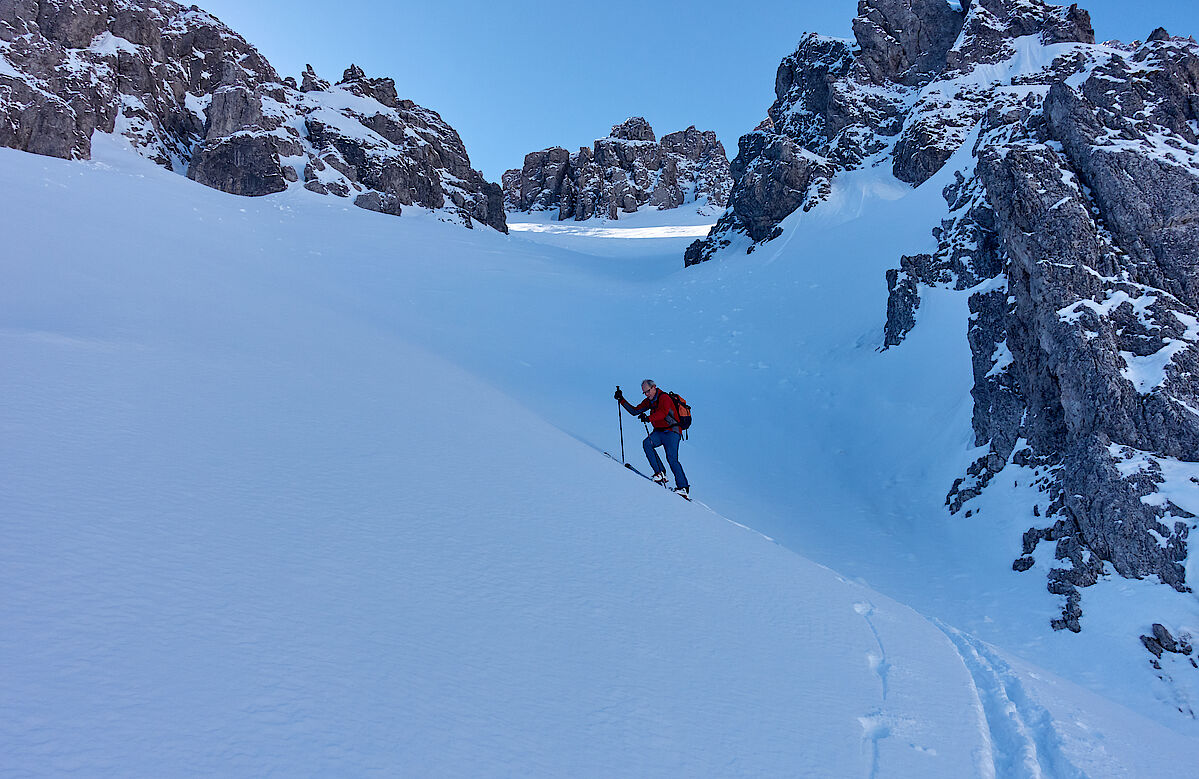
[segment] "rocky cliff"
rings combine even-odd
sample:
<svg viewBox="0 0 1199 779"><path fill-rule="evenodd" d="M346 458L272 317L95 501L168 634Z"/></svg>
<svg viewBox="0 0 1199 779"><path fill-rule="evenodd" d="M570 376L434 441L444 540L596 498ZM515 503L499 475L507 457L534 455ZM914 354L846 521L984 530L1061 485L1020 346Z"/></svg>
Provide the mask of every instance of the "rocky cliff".
<svg viewBox="0 0 1199 779"><path fill-rule="evenodd" d="M725 208L731 181L725 149L712 131L699 131L693 126L657 140L651 125L638 116L613 127L609 137L596 140L591 148L583 147L573 155L560 146L527 154L522 168L507 171L502 178L506 206L513 211L557 211L557 218L582 220L597 216L616 220L620 213L632 213L644 206L668 209L692 203L717 212Z"/></svg>
<svg viewBox="0 0 1199 779"><path fill-rule="evenodd" d="M1199 457L1199 45L1157 29L1144 43L1096 45L1087 12L1033 0L966 0L960 12L942 0L861 0L852 42L810 35L779 66L769 121L740 139L729 208L707 238L687 249L687 265L735 252L733 242L752 248L779 235L788 214L820 205L839 173L864 166L886 166L897 179L917 186L936 174L960 148L971 152L944 192L945 208L934 254L904 257L886 279L890 292L883 348L895 348L918 325L921 289L940 285L968 294L971 318L962 325L973 354L975 444L986 451L952 487L945 502L952 513L965 510L1012 463L1034 470L1045 500L1032 510L1043 521L1014 542L1015 569L1029 569L1038 543L1051 540L1058 565L1049 574L1049 590L1064 597L1056 628L1081 629L1081 588L1108 571L1135 578L1155 577L1179 591L1191 591L1185 568L1189 535L1197 519L1170 499L1176 489L1196 489Z"/></svg>
<svg viewBox="0 0 1199 779"><path fill-rule="evenodd" d="M249 43L209 14L165 0L0 0L0 145L63 158L90 158L93 132L116 133L153 161L209 186L238 195L264 195L301 185L312 191L347 198L365 208L398 215L403 206L420 206L470 226L475 220L506 232L501 189L472 168L460 137L435 112L398 97L392 79L369 77L352 65L336 85L320 79L309 68L300 83L281 77Z"/></svg>

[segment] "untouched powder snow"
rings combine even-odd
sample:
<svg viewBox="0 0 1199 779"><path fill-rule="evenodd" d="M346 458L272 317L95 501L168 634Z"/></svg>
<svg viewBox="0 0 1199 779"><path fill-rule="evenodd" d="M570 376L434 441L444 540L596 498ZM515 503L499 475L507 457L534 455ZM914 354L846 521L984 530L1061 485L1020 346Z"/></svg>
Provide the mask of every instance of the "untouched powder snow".
<svg viewBox="0 0 1199 779"><path fill-rule="evenodd" d="M1048 635L1054 600L1035 576L1011 573L1010 532L1025 519L965 523L934 512L954 471L969 459L969 375L960 328L965 298L932 292L904 349L878 354L891 251L862 267L871 240L864 230L788 231L766 252L681 272L681 239L469 231L416 214L393 219L297 191L249 200L202 188L96 139L96 163L72 163L0 149L0 365L0 537L0 768L16 775L382 775L1125 776L1167 773L1194 758L1198 741L1136 693L1153 680L1127 654L1094 658L1127 635ZM689 397L698 420L681 458L703 504L683 502L602 455L620 452L611 385L631 390L647 375ZM930 241L919 214L926 188L896 201L885 186L890 248ZM624 417L627 459L640 466L638 422Z"/></svg>

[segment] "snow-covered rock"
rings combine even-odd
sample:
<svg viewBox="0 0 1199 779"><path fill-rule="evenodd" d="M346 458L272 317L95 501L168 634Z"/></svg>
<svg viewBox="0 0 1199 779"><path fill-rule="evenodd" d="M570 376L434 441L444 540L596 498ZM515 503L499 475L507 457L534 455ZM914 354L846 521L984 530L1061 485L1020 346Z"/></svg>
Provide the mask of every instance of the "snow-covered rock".
<svg viewBox="0 0 1199 779"><path fill-rule="evenodd" d="M1012 437L1028 439L1031 455L1059 469L1053 515L1063 517L1071 533L1059 539L1059 558L1074 562L1058 578L1075 585L1093 584L1105 559L1122 575L1139 578L1155 575L1177 589L1186 590L1184 565L1193 515L1168 500L1154 500L1163 481L1148 469L1126 472L1119 467L1127 448L1158 458L1194 461L1199 455L1199 351L1196 228L1184 215L1199 211L1196 134L1188 124L1196 115L1185 99L1196 94L1199 48L1191 41L1167 38L1111 54L1075 82L1055 81L1035 107L984 126L976 168L1004 260L993 296L1005 295L1007 307L988 336L975 339L976 387L1004 381L1025 415L995 424L987 404L976 405L977 444L989 445L995 466L1009 460ZM1012 361L995 371L978 357L1005 341ZM1077 614L1067 609L1064 625L1077 630ZM979 481L986 482L997 468L980 468Z"/></svg>
<svg viewBox="0 0 1199 779"><path fill-rule="evenodd" d="M365 207L396 214L406 205L425 207L469 226L475 220L506 231L501 190L472 168L460 136L434 112L398 98L392 79L368 77L353 65L336 86L320 79L309 66L298 89L293 78L282 79L253 46L210 14L166 0L99 2L93 0L35 3L0 0L0 145L57 157L89 159L93 132L116 133L153 161L206 185L235 194L257 196L281 191L293 185L348 198Z"/></svg>
<svg viewBox="0 0 1199 779"><path fill-rule="evenodd" d="M947 506L958 513L1012 463L1037 470L1039 487L1050 494L1044 524L1026 532L1017 570L1027 570L1037 542L1054 540L1059 565L1050 572L1050 590L1066 598L1057 628L1081 629L1080 587L1095 584L1107 565L1128 578L1153 577L1186 592L1187 538L1197 519L1166 494L1164 471L1199 460L1199 187L1199 45L1157 29L1144 44L1096 44L1087 11L1030 0L975 0L956 10L944 2L864 1L854 25L856 44L809 34L779 67L769 121L740 140L729 207L708 236L687 249L687 265L778 238L790 213L821 208L850 170L887 166L896 179L919 187L962 149L969 151L943 195L947 206L932 253L904 257L885 279L890 292L883 347L896 347L919 322L922 289L939 286L969 292L970 320L963 323L972 351L975 444L982 451L948 493Z"/></svg>
<svg viewBox="0 0 1199 779"><path fill-rule="evenodd" d="M591 148L583 147L574 155L559 146L527 154L522 168L506 171L502 178L507 209L526 212L557 210L559 219L619 218L619 213L632 213L645 206L668 210L692 203L715 213L726 207L731 181L725 149L712 131L698 131L694 126L667 135L658 141L650 124L643 117L633 117L613 127L608 137L596 140Z"/></svg>
<svg viewBox="0 0 1199 779"><path fill-rule="evenodd" d="M853 24L855 41L806 34L795 51L781 62L776 75L776 101L768 111L769 121L750 134L766 136L741 144L729 209L706 239L688 249L686 264L700 263L734 242L734 233L747 234L755 244L776 235L772 227L797 208L811 209L830 196L830 180L840 171L889 163L897 179L918 185L929 178L945 163L1001 92L1068 76L1077 69L1069 61L1070 42L1094 43L1088 14L1074 6L1064 9L1036 0L989 0L965 4L963 12L940 0L863 0ZM779 145L779 135L810 153L822 173L814 177L797 176L795 163L766 152ZM1040 70L1023 68L1030 48L1062 57L1063 61ZM769 193L775 189L786 193L787 206L778 208ZM764 177L774 185L761 187Z"/></svg>

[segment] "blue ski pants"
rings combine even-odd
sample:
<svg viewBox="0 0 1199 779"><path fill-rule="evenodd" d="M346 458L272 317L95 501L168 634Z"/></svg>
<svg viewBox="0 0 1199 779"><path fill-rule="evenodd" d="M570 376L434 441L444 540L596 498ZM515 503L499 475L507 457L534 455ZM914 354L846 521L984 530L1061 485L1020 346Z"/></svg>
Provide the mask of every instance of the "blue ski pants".
<svg viewBox="0 0 1199 779"><path fill-rule="evenodd" d="M656 447L663 447L669 464L674 476L676 487L681 488L689 488L685 474L678 460L678 451L682 435L676 432L668 430L656 430L644 439L643 446L646 455L654 474L666 472L656 451Z"/></svg>

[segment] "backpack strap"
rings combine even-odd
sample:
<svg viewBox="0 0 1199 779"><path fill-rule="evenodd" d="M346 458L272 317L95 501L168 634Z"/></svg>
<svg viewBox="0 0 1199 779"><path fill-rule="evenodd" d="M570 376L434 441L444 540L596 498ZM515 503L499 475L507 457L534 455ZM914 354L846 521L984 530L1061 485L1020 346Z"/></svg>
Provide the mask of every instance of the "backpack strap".
<svg viewBox="0 0 1199 779"><path fill-rule="evenodd" d="M676 428L681 437L685 437L685 433L680 426L680 421L678 417L678 406L674 393L664 392L662 394L669 399L674 410L673 414L668 412L665 419L669 424L671 429Z"/></svg>

